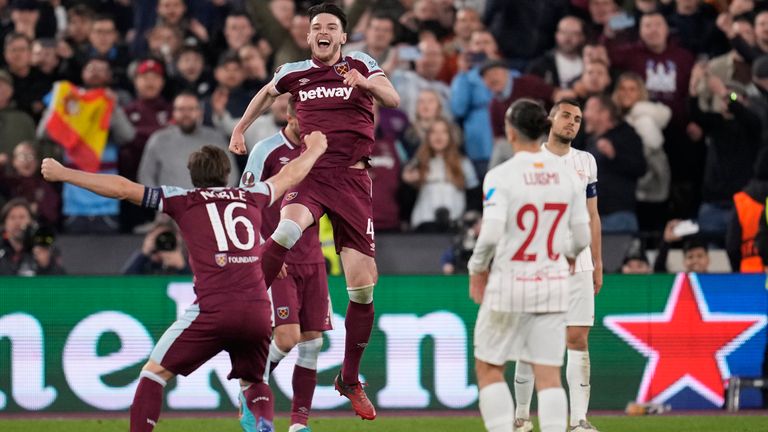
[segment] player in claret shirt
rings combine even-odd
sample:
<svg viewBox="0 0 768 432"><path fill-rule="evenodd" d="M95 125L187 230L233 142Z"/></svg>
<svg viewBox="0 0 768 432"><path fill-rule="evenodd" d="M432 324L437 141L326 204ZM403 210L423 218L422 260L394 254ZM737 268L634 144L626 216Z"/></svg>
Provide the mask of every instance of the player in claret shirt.
<svg viewBox="0 0 768 432"><path fill-rule="evenodd" d="M258 254L261 211L306 176L327 146L325 136L318 131L305 136L306 151L277 174L265 181L253 182L248 188L226 188L230 167L226 152L213 146L205 146L190 156L188 166L195 189L187 190L175 187L146 187L119 176L88 173L64 167L53 159L45 159L42 164L42 174L46 180L67 182L106 197L123 199L146 208L163 211L176 221L189 250L191 267L193 271L196 301L161 337L142 370L130 413L130 432L151 432L157 423L162 405L163 390L168 380L179 374L186 376L224 349L229 353L232 365L229 378L239 378L242 388L241 403L244 407L241 423L246 431L273 432L274 403L271 391L264 378L268 376L267 362L271 332L271 305L264 282Z"/></svg>
<svg viewBox="0 0 768 432"><path fill-rule="evenodd" d="M377 278L370 178L366 170L374 141L374 124L373 107L374 101L386 107L398 107L399 96L376 62L367 55L359 52L341 53L341 47L346 41L346 16L340 8L332 4L320 4L309 9L310 31L307 38L312 54L312 59L280 66L272 81L254 97L231 135L230 150L238 154L246 154L243 132L283 93L291 93L302 136L313 130L321 130L328 138L328 150L301 184L287 192L283 199L280 222L265 246L262 265L268 287L282 267L287 252L300 238L303 231L317 222L327 212L334 229L334 239L344 267L349 299L345 322L346 334L345 355L341 372L335 381L336 389L350 400L356 413L364 419L375 419L376 412L358 380L359 364L369 339L374 320L373 289Z"/></svg>

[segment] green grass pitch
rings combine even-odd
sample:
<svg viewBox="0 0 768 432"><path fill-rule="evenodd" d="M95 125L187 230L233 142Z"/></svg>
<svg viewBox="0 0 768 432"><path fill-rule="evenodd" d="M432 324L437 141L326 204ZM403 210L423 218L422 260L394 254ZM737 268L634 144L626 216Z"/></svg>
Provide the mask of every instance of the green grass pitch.
<svg viewBox="0 0 768 432"><path fill-rule="evenodd" d="M734 415L676 416L671 415L650 417L596 416L591 418L593 424L603 432L674 432L768 432L768 415L738 416ZM407 431L424 432L448 432L485 431L478 412L478 416L414 417L389 417L385 415L372 422L364 422L358 419L348 418L313 418L310 425L314 432L350 432L354 431L393 432ZM0 431L11 432L57 431L62 432L124 432L128 430L128 419L115 420L111 419L96 420L47 419L45 420L0 420ZM241 430L236 420L220 418L211 419L203 418L186 419L182 418L162 418L154 432L209 431L236 432ZM284 418L276 422L276 432L287 431L288 425Z"/></svg>

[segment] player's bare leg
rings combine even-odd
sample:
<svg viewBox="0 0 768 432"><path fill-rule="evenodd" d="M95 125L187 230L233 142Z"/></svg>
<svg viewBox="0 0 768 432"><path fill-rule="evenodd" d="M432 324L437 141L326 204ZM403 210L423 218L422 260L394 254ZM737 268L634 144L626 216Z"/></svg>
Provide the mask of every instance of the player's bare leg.
<svg viewBox="0 0 768 432"><path fill-rule="evenodd" d="M490 432L507 432L512 430L514 422L514 402L509 387L504 378L504 365L494 365L475 358L475 367L477 376L479 392L479 407L486 429Z"/></svg>
<svg viewBox="0 0 768 432"><path fill-rule="evenodd" d="M163 390L169 380L175 376L174 374L150 359L141 370L139 382L130 411L130 432L151 432L158 422L162 406L163 394Z"/></svg>
<svg viewBox="0 0 768 432"><path fill-rule="evenodd" d="M345 345L345 355L341 373L336 377L335 386L340 393L350 399L354 411L363 419L373 420L376 416L376 410L368 398L358 377L361 359L370 338L374 320L373 291L378 276L374 258L353 249L344 247L340 254L345 273L348 293L350 299L345 320L346 338Z"/></svg>
<svg viewBox="0 0 768 432"><path fill-rule="evenodd" d="M538 411L539 425L541 432L559 432L564 431L567 425L568 407L566 395L561 383L559 366L549 366L537 364L532 364L536 384L538 403Z"/></svg>
<svg viewBox="0 0 768 432"><path fill-rule="evenodd" d="M263 249L262 260L262 266L266 285L270 287L282 268L287 253L299 239L304 230L314 223L314 219L310 211L304 205L298 204L289 204L281 209L281 219L275 231L266 242Z"/></svg>
<svg viewBox="0 0 768 432"><path fill-rule="evenodd" d="M588 348L588 339L590 327L586 326L567 326L567 359L566 376L569 388L570 402L570 431L597 431L587 420L587 413L591 390L590 381L591 369Z"/></svg>

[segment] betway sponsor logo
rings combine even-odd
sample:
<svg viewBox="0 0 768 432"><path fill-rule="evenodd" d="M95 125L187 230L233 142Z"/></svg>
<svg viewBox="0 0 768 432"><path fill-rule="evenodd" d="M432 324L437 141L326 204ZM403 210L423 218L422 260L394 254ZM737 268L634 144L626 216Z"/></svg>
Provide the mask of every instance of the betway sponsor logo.
<svg viewBox="0 0 768 432"><path fill-rule="evenodd" d="M321 86L308 91L300 90L298 94L300 102L317 99L337 97L342 97L344 101L349 99L353 90L353 87L347 87L329 88Z"/></svg>

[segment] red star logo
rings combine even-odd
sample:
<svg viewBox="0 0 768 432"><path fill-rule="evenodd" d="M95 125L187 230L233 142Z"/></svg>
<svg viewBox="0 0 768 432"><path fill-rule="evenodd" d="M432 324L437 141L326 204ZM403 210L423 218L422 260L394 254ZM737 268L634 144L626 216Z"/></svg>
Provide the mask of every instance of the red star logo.
<svg viewBox="0 0 768 432"><path fill-rule="evenodd" d="M684 388L690 388L714 404L720 406L724 403L724 381L731 376L726 360L727 356L766 325L766 317L759 315L716 313L710 312L695 274L688 275L680 273L676 279L664 312L651 314L616 315L604 317L604 325L649 359L644 372L637 398L638 402L664 402Z"/></svg>

